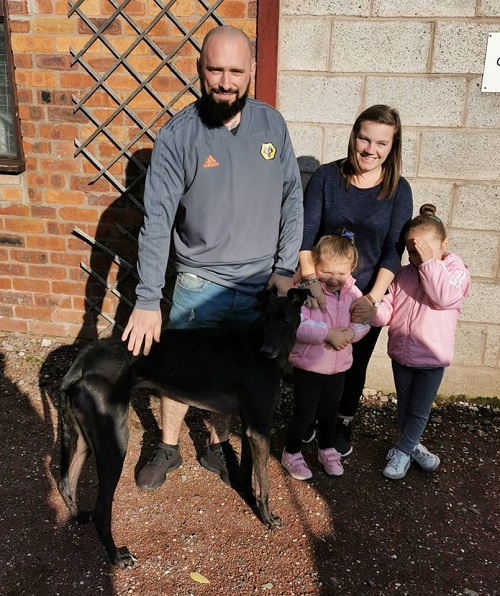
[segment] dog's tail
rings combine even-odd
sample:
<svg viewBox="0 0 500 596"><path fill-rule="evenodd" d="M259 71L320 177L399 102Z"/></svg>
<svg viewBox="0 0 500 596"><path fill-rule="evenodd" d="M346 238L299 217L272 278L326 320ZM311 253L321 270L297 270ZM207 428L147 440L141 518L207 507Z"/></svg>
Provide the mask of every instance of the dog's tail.
<svg viewBox="0 0 500 596"><path fill-rule="evenodd" d="M72 364L66 373L64 377L60 388L58 417L59 421L59 432L61 447L61 482L65 482L68 478L69 470L72 458L74 439L74 432L75 425L71 415L71 402L70 393L74 384L82 376L81 355Z"/></svg>
<svg viewBox="0 0 500 596"><path fill-rule="evenodd" d="M79 477L84 464L90 454L91 450L87 440L82 431L73 411L73 405L74 393L80 391L81 378L68 385L68 374L64 380L60 391L59 412L59 430L61 450L60 455L60 470L61 474L58 486L61 495L72 516L79 522L89 522L92 518L92 511L81 511L77 503L77 486Z"/></svg>
<svg viewBox="0 0 500 596"><path fill-rule="evenodd" d="M63 387L60 392L59 411L59 431L61 451L60 452L60 468L61 476L58 484L59 490L67 507L74 518L79 519L80 514L76 499L76 485L77 479L71 482L71 466L75 450L75 425L71 415L70 395L71 387Z"/></svg>

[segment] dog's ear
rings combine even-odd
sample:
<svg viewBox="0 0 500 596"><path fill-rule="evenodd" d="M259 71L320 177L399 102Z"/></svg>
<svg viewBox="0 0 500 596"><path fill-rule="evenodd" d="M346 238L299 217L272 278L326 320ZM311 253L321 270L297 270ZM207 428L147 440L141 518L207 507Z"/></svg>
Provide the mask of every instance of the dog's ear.
<svg viewBox="0 0 500 596"><path fill-rule="evenodd" d="M313 296L309 289L291 288L287 294L288 299L294 304L300 307L302 306L308 297L313 297Z"/></svg>

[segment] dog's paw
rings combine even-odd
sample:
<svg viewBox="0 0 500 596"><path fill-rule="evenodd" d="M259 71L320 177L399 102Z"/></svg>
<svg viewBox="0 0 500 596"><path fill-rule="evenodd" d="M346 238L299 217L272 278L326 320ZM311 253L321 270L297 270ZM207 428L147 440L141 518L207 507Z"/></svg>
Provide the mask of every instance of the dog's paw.
<svg viewBox="0 0 500 596"><path fill-rule="evenodd" d="M278 516L274 514L270 513L270 515L269 519L267 523L268 529L272 530L282 528L284 524L283 525L283 520Z"/></svg>
<svg viewBox="0 0 500 596"><path fill-rule="evenodd" d="M137 564L138 561L136 557L130 553L127 547L121 547L116 549L116 553L113 558L112 563L117 566L121 569L134 568Z"/></svg>

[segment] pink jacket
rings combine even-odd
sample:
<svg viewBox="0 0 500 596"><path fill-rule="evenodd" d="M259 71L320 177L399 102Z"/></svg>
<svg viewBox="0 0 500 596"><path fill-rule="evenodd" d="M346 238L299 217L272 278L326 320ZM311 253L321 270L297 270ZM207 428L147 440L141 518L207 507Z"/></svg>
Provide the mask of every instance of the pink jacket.
<svg viewBox="0 0 500 596"><path fill-rule="evenodd" d="M353 329L355 336L352 341L356 342L369 332L370 325L364 325L351 323L349 310L353 301L362 296L361 292L354 284L355 280L350 276L340 293L339 298L329 292L325 292L326 300L326 312L322 313L319 308L312 309L306 306L302 306L301 321L297 332L296 341L289 358L292 366L313 372L330 375L348 370L352 364L352 345L348 346L342 350L328 349L324 342L329 328L346 327Z"/></svg>
<svg viewBox="0 0 500 596"><path fill-rule="evenodd" d="M402 365L412 367L448 367L453 359L456 326L464 298L468 295L470 284L470 275L467 267L459 257L451 253L445 253L442 260L432 259L417 267L410 264L402 268L393 281L375 317L370 323L375 326L389 325L388 355Z"/></svg>

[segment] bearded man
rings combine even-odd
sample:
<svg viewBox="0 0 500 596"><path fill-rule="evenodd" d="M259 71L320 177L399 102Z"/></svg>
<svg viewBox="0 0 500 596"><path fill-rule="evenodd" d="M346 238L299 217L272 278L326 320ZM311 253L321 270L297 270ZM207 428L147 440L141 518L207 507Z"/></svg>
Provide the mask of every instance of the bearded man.
<svg viewBox="0 0 500 596"><path fill-rule="evenodd" d="M178 113L159 130L147 175L144 196L145 217L139 238L137 301L122 337L132 354L148 354L153 341L159 341L162 321L160 306L172 233L177 275L169 324L171 328L235 326L249 323L257 317L256 294L260 289L275 287L281 296L292 286L292 276L296 268L303 227L302 191L298 166L283 117L271 106L247 97L256 67L249 38L242 31L230 26L221 26L210 31L205 37L197 65L202 93L201 98ZM182 462L179 447L180 428L189 407L161 394L162 439L151 460L138 474L137 483L140 488L155 489L162 485L168 473L178 468ZM237 458L229 442L230 419L212 414L210 437L201 465L218 474L229 485L239 489Z"/></svg>

